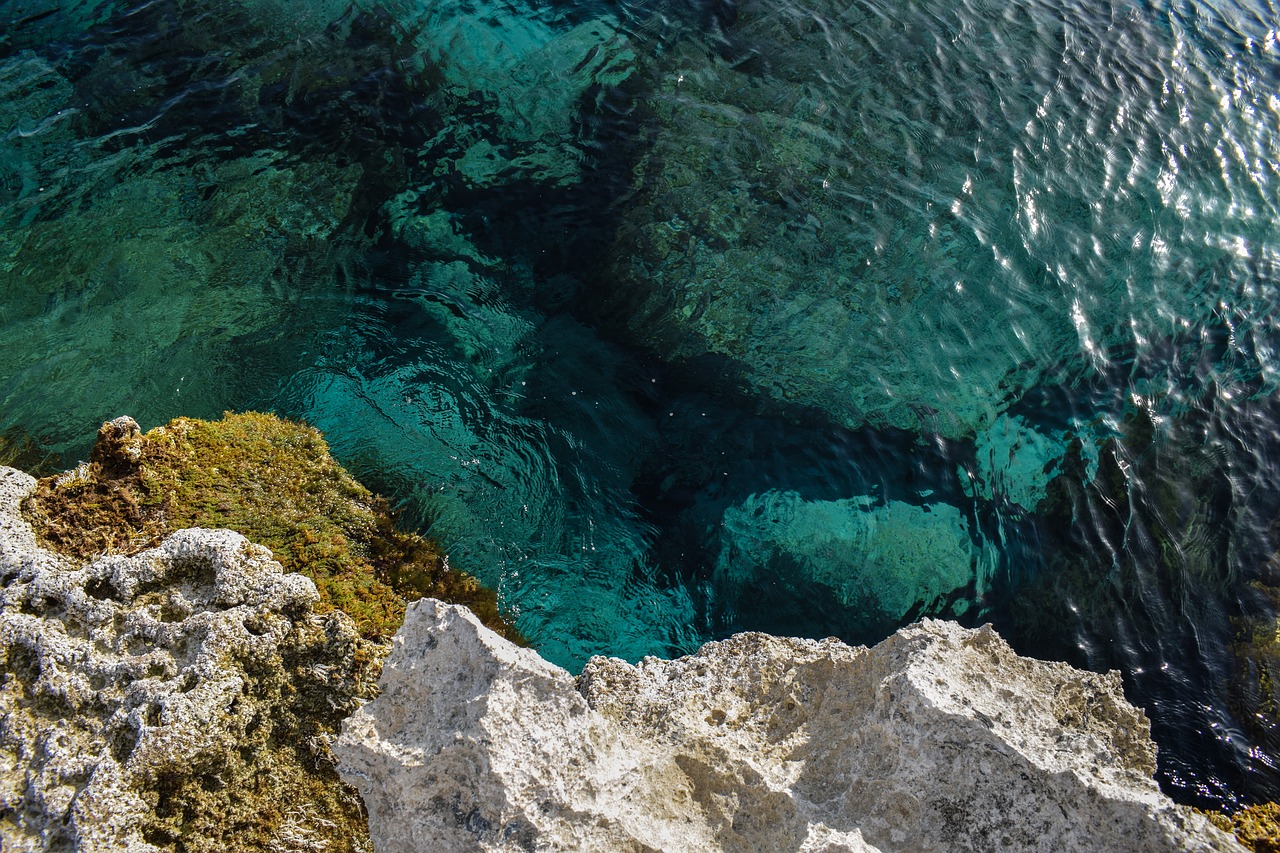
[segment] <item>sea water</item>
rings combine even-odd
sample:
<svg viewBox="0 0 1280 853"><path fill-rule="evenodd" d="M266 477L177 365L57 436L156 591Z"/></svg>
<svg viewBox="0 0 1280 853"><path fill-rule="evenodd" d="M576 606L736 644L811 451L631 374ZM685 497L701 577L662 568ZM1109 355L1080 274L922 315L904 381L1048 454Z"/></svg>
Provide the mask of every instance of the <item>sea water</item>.
<svg viewBox="0 0 1280 853"><path fill-rule="evenodd" d="M922 615L994 623L1020 653L1123 672L1127 695L1152 717L1163 787L1184 803L1229 805L1280 796L1276 614L1280 593L1280 402L1276 401L1280 151L1280 15L1270 3L749 0L733 3L343 0L5 0L0 6L0 422L5 446L51 453L65 466L84 458L100 421L129 413L149 428L178 415L215 417L225 409L266 409L319 426L342 462L448 549L451 563L494 585L515 621L547 658L574 669L592 654L674 656L741 629L872 643Z"/></svg>

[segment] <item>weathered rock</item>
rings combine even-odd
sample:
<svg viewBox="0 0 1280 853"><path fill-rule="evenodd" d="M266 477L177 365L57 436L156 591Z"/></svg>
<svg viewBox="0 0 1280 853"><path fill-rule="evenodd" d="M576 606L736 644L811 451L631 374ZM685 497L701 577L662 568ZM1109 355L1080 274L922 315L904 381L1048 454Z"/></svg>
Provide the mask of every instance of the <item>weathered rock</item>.
<svg viewBox="0 0 1280 853"><path fill-rule="evenodd" d="M215 422L181 417L143 434L131 418L121 417L102 425L88 465L38 481L32 495L21 503L25 519L31 524L38 543L66 556L88 559L105 553L133 555L183 528L231 529L268 548L287 572L298 572L314 582L319 594L318 615L338 608L352 618L365 639L386 642L401 624L406 601L428 596L469 606L490 626L512 639L520 637L498 612L496 594L465 574L452 570L438 544L397 527L391 506L351 477L332 457L322 435L313 428L265 413L228 413Z"/></svg>
<svg viewBox="0 0 1280 853"><path fill-rule="evenodd" d="M284 574L269 551L228 530L183 529L137 555L78 560L41 548L19 509L36 481L15 469L0 468L0 799L0 831L5 851L340 850L362 850L363 814L357 798L334 775L327 741L361 698L372 695L378 654L341 612L315 615L316 587L300 574ZM107 425L127 439L127 424Z"/></svg>
<svg viewBox="0 0 1280 853"><path fill-rule="evenodd" d="M132 472L142 459L144 443L142 431L136 421L125 415L102 424L90 460L98 466L106 478L115 478Z"/></svg>
<svg viewBox="0 0 1280 853"><path fill-rule="evenodd" d="M1238 850L1236 843L1201 816L1171 803L1154 784L1155 752L1145 715L1124 701L1118 673L1100 675L1018 657L989 627L973 630L929 620L901 631L873 649L748 633L706 646L696 655L673 661L646 659L634 667L616 659L594 658L578 679L487 631L466 610L425 599L411 607L383 673L380 697L349 718L336 747L342 776L359 788L369 811L371 836L380 851L449 850L673 851L1054 850Z"/></svg>

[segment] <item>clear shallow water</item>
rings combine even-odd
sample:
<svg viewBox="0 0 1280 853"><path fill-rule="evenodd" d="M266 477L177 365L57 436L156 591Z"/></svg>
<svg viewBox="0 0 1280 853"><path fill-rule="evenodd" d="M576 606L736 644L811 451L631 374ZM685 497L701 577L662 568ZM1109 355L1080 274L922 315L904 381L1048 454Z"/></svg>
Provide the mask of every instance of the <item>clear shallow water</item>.
<svg viewBox="0 0 1280 853"><path fill-rule="evenodd" d="M127 412L146 425L252 406L307 420L325 431L338 457L448 547L452 562L497 585L522 628L549 658L574 668L590 654L675 655L743 628L872 642L921 614L993 622L1020 652L1125 672L1127 691L1153 718L1166 789L1203 806L1277 797L1279 740L1259 652L1244 641L1274 623L1277 424L1277 11L1267 4L945 3L538 4L534 3L64 3L0 2L0 427L31 435L70 464L83 457L100 421Z"/></svg>

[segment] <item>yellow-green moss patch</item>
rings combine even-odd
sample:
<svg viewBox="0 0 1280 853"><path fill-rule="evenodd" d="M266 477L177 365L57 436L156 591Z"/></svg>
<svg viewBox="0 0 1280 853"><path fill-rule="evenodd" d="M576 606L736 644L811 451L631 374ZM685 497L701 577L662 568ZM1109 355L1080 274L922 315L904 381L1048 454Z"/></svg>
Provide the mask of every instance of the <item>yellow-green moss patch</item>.
<svg viewBox="0 0 1280 853"><path fill-rule="evenodd" d="M439 549L423 537L397 529L387 501L370 493L334 461L321 434L313 428L261 413L226 414L219 422L180 418L142 435L127 418L104 424L89 463L60 476L43 478L22 509L45 546L83 558L102 553L132 553L153 545L170 532L189 527L229 528L270 549L286 571L302 573L314 581L322 596L318 612L341 608L355 620L363 636L386 641L402 623L406 601L429 596L470 607L488 626L515 640L517 634L499 613L495 594L471 577L450 568Z"/></svg>
<svg viewBox="0 0 1280 853"><path fill-rule="evenodd" d="M1219 813L1206 813L1214 824L1225 831L1234 833L1240 842L1255 853L1280 853L1280 803L1264 803L1245 808L1228 817Z"/></svg>

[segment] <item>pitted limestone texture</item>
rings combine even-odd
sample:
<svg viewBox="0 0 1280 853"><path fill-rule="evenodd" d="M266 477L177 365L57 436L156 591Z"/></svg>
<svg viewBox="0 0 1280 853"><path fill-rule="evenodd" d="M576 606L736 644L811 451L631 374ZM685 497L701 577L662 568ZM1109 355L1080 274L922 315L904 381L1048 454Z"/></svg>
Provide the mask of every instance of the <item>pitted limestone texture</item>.
<svg viewBox="0 0 1280 853"><path fill-rule="evenodd" d="M14 468L0 468L0 777L0 831L5 851L104 851L367 850L363 809L354 793L336 779L329 744L341 719L372 694L383 647L362 639L351 619L338 611L316 615L317 592L312 580L283 572L267 550L228 530L182 529L142 553L77 559L41 548L19 508L37 482Z"/></svg>
<svg viewBox="0 0 1280 853"><path fill-rule="evenodd" d="M869 851L1018 850L1239 851L1238 844L1203 817L1172 803L1154 783L1155 752L1145 715L1124 701L1118 672L1101 675L1018 657L989 627L970 631L952 623L926 621L902 630L873 649L748 633L704 646L696 655L672 661L593 658L578 678L487 630L464 609L425 599L411 606L380 679L381 696L348 719L336 747L341 775L359 789L369 811L371 837L381 853L435 849L458 851Z"/></svg>

